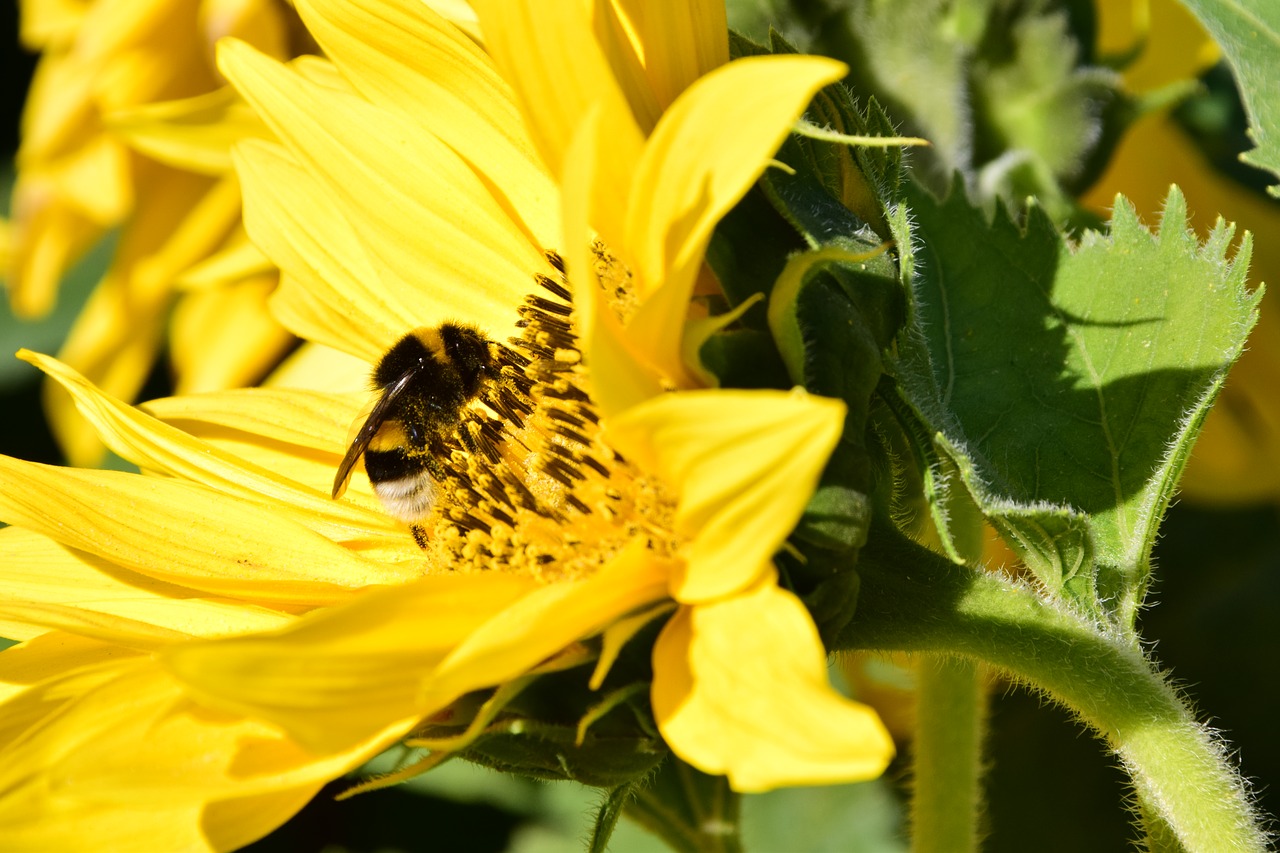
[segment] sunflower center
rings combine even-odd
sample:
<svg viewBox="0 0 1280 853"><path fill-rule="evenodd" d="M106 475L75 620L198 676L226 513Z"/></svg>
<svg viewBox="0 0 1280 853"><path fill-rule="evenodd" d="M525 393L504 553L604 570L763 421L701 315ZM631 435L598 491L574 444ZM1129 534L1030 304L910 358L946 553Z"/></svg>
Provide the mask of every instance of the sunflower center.
<svg viewBox="0 0 1280 853"><path fill-rule="evenodd" d="M466 414L443 468L436 514L414 530L419 542L431 556L430 564L458 570L502 570L529 573L548 581L588 576L639 534L647 537L651 548L668 555L678 547L673 532L674 503L657 480L642 473L604 443L574 325L571 295L565 281L563 260L553 252L547 255L558 276L535 275L536 288L520 307L520 335L496 346L501 375ZM596 252L597 278L611 303L623 306L629 293L626 272L602 248Z"/></svg>

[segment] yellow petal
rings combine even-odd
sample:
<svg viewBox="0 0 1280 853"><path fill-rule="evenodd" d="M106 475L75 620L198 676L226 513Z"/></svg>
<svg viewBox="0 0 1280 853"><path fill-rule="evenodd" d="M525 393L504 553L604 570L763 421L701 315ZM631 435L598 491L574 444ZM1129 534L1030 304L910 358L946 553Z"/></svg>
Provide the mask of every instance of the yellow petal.
<svg viewBox="0 0 1280 853"><path fill-rule="evenodd" d="M245 443L256 438L324 452L334 456L330 461L334 466L345 448L342 442L363 401L354 403L351 395L273 388L246 388L190 396L161 398L143 403L140 409L197 437L237 433Z"/></svg>
<svg viewBox="0 0 1280 853"><path fill-rule="evenodd" d="M260 504L250 504L193 484L108 471L86 471L38 465L0 456L0 519L40 532L66 545L94 554L150 577L209 592L256 601L319 604L348 599L352 590L372 584L402 582L412 577L415 567L366 560Z"/></svg>
<svg viewBox="0 0 1280 853"><path fill-rule="evenodd" d="M130 571L88 553L64 546L47 537L16 526L0 530L0 602L20 601L75 606L195 636L215 636L276 628L291 618L282 613L246 603L210 598ZM0 618L0 636L22 641L43 633L46 629L33 626L31 622Z"/></svg>
<svg viewBox="0 0 1280 853"><path fill-rule="evenodd" d="M9 600L0 602L0 620L39 626L48 630L57 630L141 651L152 651L170 644L190 639L189 635L136 620L72 606L57 604Z"/></svg>
<svg viewBox="0 0 1280 853"><path fill-rule="evenodd" d="M0 748L0 833L8 850L83 850L87 839L102 850L233 850L269 832L303 806L325 782L363 763L395 737L386 733L341 753L310 753L272 727L191 704L180 684L147 659L132 658L56 678L8 700L0 711L0 718L31 722L24 730L7 736Z"/></svg>
<svg viewBox="0 0 1280 853"><path fill-rule="evenodd" d="M441 703L474 689L514 678L576 641L598 633L619 618L665 596L668 576L675 563L653 556L643 539L637 539L594 575L586 580L552 584L540 588L518 601L467 637L440 667L425 689Z"/></svg>
<svg viewBox="0 0 1280 853"><path fill-rule="evenodd" d="M647 136L654 128L666 104L660 103L647 74L645 49L639 29L643 29L646 9L635 3L598 2L582 6L592 6L596 39L642 133Z"/></svg>
<svg viewBox="0 0 1280 853"><path fill-rule="evenodd" d="M633 616L617 620L603 631L602 636L600 656L588 684L592 690L598 690L624 647L638 632L655 619L673 611L677 606L674 602L664 601Z"/></svg>
<svg viewBox="0 0 1280 853"><path fill-rule="evenodd" d="M141 657L141 653L116 645L89 638L56 631L47 632L5 650L5 654L0 657L0 702L6 702L23 691L57 676L68 674L77 670L88 672L101 669L103 664ZM13 713L13 708L9 705L0 716L0 745L7 743L23 731L39 717L40 708L33 708L35 715L24 719Z"/></svg>
<svg viewBox="0 0 1280 853"><path fill-rule="evenodd" d="M220 66L301 164L337 201L352 229L374 259L383 285L397 289L402 299L415 299L419 324L458 316L494 332L510 327L517 319L512 309L529 289L532 274L550 270L540 247L535 247L489 192L481 178L451 148L398 113L380 109L358 97L309 84L294 71L231 39L219 44Z"/></svg>
<svg viewBox="0 0 1280 853"><path fill-rule="evenodd" d="M612 444L643 470L654 471L678 494L676 532L692 540L686 554L686 569L672 577L672 596L682 602L704 601L743 590L771 572L770 558L796 525L841 434L846 407L838 401L795 392L714 390L682 392L656 397L610 420L605 428Z"/></svg>
<svg viewBox="0 0 1280 853"><path fill-rule="evenodd" d="M524 131L513 93L484 52L470 39L422 3L403 0L365 0L359 3L313 0L297 4L309 30L343 73L366 97L382 106L394 108L449 145L488 179L492 192L528 229L535 247L552 247L556 238L557 193Z"/></svg>
<svg viewBox="0 0 1280 853"><path fill-rule="evenodd" d="M197 458L214 449L206 461L215 469L224 463L230 466L231 481L243 483L230 491L253 500L258 491L275 492L288 502L275 507L314 529L332 534L346 546L373 556L369 549L382 549L382 558L394 561L420 560L422 554L402 525L391 520L362 477L355 477L342 502L361 511L335 507L329 496L333 475L346 448L345 439L370 395L367 391L342 395L280 389L241 389L225 392L151 401L142 408L199 440ZM187 467L194 479L227 491L228 479L211 470L207 473L195 473L206 466ZM363 384L367 366L360 362L360 379L352 378L351 384ZM252 471L267 472L267 482L258 482ZM333 381L336 374L331 370L326 376Z"/></svg>
<svg viewBox="0 0 1280 853"><path fill-rule="evenodd" d="M812 97L823 86L840 79L848 70L841 62L810 56L747 57L716 70L694 83L663 116L647 144L634 177L625 239L639 284L641 305L627 326L633 339L648 341L671 377L684 377L680 340L691 294L713 227L753 185Z"/></svg>
<svg viewBox="0 0 1280 853"><path fill-rule="evenodd" d="M425 321L407 307L395 288L383 287L374 265L332 197L279 147L259 143L238 145L233 155L243 184L245 227L256 244L284 271L271 307L278 320L301 337L326 344L373 363L399 335Z"/></svg>
<svg viewBox="0 0 1280 853"><path fill-rule="evenodd" d="M203 289L239 281L275 271L274 265L249 239L242 225L238 225L217 252L187 269L178 280L179 286L189 291Z"/></svg>
<svg viewBox="0 0 1280 853"><path fill-rule="evenodd" d="M63 272L78 254L100 235L100 227L80 213L58 202L46 182L23 172L16 181L11 200L13 213L11 253L6 266L9 303L15 315L25 319L40 318L52 310Z"/></svg>
<svg viewBox="0 0 1280 853"><path fill-rule="evenodd" d="M175 307L170 322L171 359L177 375L175 393L183 395L252 385L268 373L297 340L268 313L268 298L277 286L277 274L270 273L217 288L187 294Z"/></svg>
<svg viewBox="0 0 1280 853"><path fill-rule="evenodd" d="M272 0L201 0L199 7L199 30L204 33L210 47L219 39L230 36L246 41L265 53L278 57L285 57L291 52L290 29L296 28L296 19L287 6L283 7Z"/></svg>
<svg viewBox="0 0 1280 853"><path fill-rule="evenodd" d="M584 359L591 368L591 397L605 416L622 411L662 392L660 377L650 363L650 352L632 342L604 299L593 269L590 224L597 164L607 153L611 140L602 125L600 109L591 109L583 120L570 146L563 177L563 211L565 257L576 308L575 319Z"/></svg>
<svg viewBox="0 0 1280 853"><path fill-rule="evenodd" d="M207 486L223 494L271 509L282 519L303 525L334 539L356 536L365 537L398 533L398 528L385 514L373 513L330 499L328 479L305 484L291 481L275 470L260 468L212 447L109 396L102 394L82 377L55 360L22 349L18 356L41 368L71 394L82 414L96 427L105 443L121 456L149 472L157 472Z"/></svg>
<svg viewBox="0 0 1280 853"><path fill-rule="evenodd" d="M277 632L172 647L163 653L166 664L192 689L218 707L275 722L316 751L342 749L389 726L405 725L455 699L456 694L435 705L423 702L421 687L448 653L472 631L534 588L532 580L494 573L490 574L430 576L397 588L366 593L346 605L320 611ZM502 677L496 676L483 684L496 684Z"/></svg>
<svg viewBox="0 0 1280 853"><path fill-rule="evenodd" d="M624 0L623 4L638 19L646 74L657 101L664 110L695 80L729 61L728 32L724 0L696 0L684 3L648 3L641 0Z"/></svg>
<svg viewBox="0 0 1280 853"><path fill-rule="evenodd" d="M273 139L268 128L230 86L192 98L145 105L117 113L107 118L109 127L127 141L131 147L157 160L184 170L219 176L231 171L230 149L235 142L250 138Z"/></svg>
<svg viewBox="0 0 1280 853"><path fill-rule="evenodd" d="M361 360L331 347L312 342L304 342L273 371L262 383L263 388L306 391L332 391L336 389L360 389L367 394L371 370L369 362Z"/></svg>
<svg viewBox="0 0 1280 853"><path fill-rule="evenodd" d="M597 41L586 2L539 3L534 0L485 0L473 3L478 15L488 51L516 93L531 137L550 173L559 177L566 165L566 154L577 127L594 105L599 105L602 123L610 132L610 156L599 164L593 199L592 223L608 244L623 246L623 222L633 175L641 155L643 135Z"/></svg>
<svg viewBox="0 0 1280 853"><path fill-rule="evenodd" d="M230 227L240 216L240 192L232 177L213 183L209 178L172 170L148 160L138 165L139 207L122 234L111 269L86 303L58 354L60 359L82 373L108 393L125 400L134 398L151 372L171 303L173 282L182 271L217 248ZM57 389L49 389L44 400L54 432L72 465L96 465L101 456L101 444L75 412L71 401Z"/></svg>
<svg viewBox="0 0 1280 853"><path fill-rule="evenodd" d="M715 603L683 607L662 631L654 650L653 707L661 733L678 756L707 773L727 775L732 787L739 792L758 792L789 785L836 783L876 778L895 753L892 740L872 709L839 696L828 684L824 652L818 633L800 601L768 579L747 593Z"/></svg>
<svg viewBox="0 0 1280 853"><path fill-rule="evenodd" d="M83 20L86 10L84 4L75 0L19 0L18 7L20 11L20 36L23 45L33 52L53 46L59 46L70 40Z"/></svg>

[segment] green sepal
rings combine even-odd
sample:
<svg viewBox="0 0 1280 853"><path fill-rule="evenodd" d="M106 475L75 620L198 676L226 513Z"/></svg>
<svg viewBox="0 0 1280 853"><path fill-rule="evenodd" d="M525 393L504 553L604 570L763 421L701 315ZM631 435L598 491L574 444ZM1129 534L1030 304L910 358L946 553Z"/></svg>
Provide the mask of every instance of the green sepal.
<svg viewBox="0 0 1280 853"><path fill-rule="evenodd" d="M625 804L625 814L657 835L676 853L737 853L743 849L740 834L740 795L733 791L724 777L706 775L673 756L660 766L646 784L635 787L633 798Z"/></svg>
<svg viewBox="0 0 1280 853"><path fill-rule="evenodd" d="M730 308L735 308L758 294L768 296L789 255L804 248L805 243L785 221L759 188L754 188L718 223L707 249L706 260L716 274ZM767 329L763 305L748 309L738 325L763 330Z"/></svg>
<svg viewBox="0 0 1280 853"><path fill-rule="evenodd" d="M840 543L838 547L826 547L795 535L786 546L774 555L774 563L779 572L779 584L799 597L805 604L826 647L839 636L855 613L860 586L855 564L857 553ZM868 529L874 521L869 511L866 524ZM863 531L858 548L865 544L865 531Z"/></svg>
<svg viewBox="0 0 1280 853"><path fill-rule="evenodd" d="M896 197L898 188L905 177L901 148L896 146L883 147L832 144L798 135L789 140L779 158L806 177L814 179L841 205L871 227L882 241L890 237L883 207L886 199ZM804 120L818 128L849 136L871 136L892 137L897 135L892 122L872 97L865 110L860 110L848 88L841 82L824 87L816 94L806 111ZM771 34L771 47L775 54L795 53L796 49L776 32Z"/></svg>
<svg viewBox="0 0 1280 853"><path fill-rule="evenodd" d="M494 769L538 779L571 781L611 790L645 777L669 753L652 716L647 686L652 682L652 647L665 620L659 619L648 624L626 643L597 690L590 687L594 662L536 676L505 703L474 741L459 749L456 756ZM436 724L415 732L415 739L442 740L456 735L472 722L464 713L448 725ZM487 693L472 694L479 703Z"/></svg>
<svg viewBox="0 0 1280 853"><path fill-rule="evenodd" d="M667 755L667 747L658 734L649 709L647 692L628 689L635 681L621 685L620 680L642 675L628 658L650 650L654 632L644 631L629 644L608 676L602 690L592 691L587 684L592 669L586 666L540 676L511 701L477 739L459 753L459 757L506 772L547 780L569 780L596 787L612 789L643 777ZM424 734L439 737L438 731Z"/></svg>
<svg viewBox="0 0 1280 853"><path fill-rule="evenodd" d="M784 389L790 386L788 374L771 336L767 331L747 328L732 328L713 333L698 351L702 366L716 376L722 387L741 388L765 388Z"/></svg>
<svg viewBox="0 0 1280 853"><path fill-rule="evenodd" d="M626 805L634 794L635 783L626 783L611 790L597 811L588 843L587 853L607 853L609 842Z"/></svg>
<svg viewBox="0 0 1280 853"><path fill-rule="evenodd" d="M459 754L461 758L501 771L544 780L570 780L594 787L615 788L644 776L668 754L662 739L633 735L609 735L593 730L581 744L575 742L577 726L573 724L556 724L512 716L504 716L473 744Z"/></svg>
<svg viewBox="0 0 1280 853"><path fill-rule="evenodd" d="M844 552L855 551L864 542L871 509L868 496L872 485L865 436L870 399L883 371L881 352L890 345L905 316L905 300L897 280L898 272L879 235L831 194L815 170L821 167L805 151L815 146L790 140L778 155L794 169L770 171L761 184L773 207L795 228L812 250L790 255L769 295L768 325L792 382L813 393L843 400L848 408L844 434L795 533L799 540Z"/></svg>

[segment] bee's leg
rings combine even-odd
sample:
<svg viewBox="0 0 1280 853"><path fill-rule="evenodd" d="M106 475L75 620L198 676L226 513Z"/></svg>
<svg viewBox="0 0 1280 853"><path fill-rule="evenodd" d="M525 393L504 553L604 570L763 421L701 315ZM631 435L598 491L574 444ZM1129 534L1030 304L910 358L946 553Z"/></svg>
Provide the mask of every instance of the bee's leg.
<svg viewBox="0 0 1280 853"><path fill-rule="evenodd" d="M429 542L427 530L423 526L413 523L410 527L413 537L416 543L421 549L426 550Z"/></svg>
<svg viewBox="0 0 1280 853"><path fill-rule="evenodd" d="M456 435L459 441L467 452L473 456L477 455L478 450L475 436L472 431L474 429L478 430L480 425L469 422L463 422L456 431Z"/></svg>

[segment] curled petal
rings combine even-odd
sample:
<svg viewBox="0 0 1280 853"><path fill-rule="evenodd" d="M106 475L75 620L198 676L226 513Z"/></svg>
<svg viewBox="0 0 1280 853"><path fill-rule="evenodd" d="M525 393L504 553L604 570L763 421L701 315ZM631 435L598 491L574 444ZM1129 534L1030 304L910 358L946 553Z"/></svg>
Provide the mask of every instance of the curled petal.
<svg viewBox="0 0 1280 853"><path fill-rule="evenodd" d="M654 398L607 422L609 438L629 459L657 473L678 492L677 531L693 542L686 552L686 568L672 577L672 596L683 602L704 601L744 589L770 573L770 558L798 522L842 430L845 408L839 401L795 392L714 390L682 392Z"/></svg>
<svg viewBox="0 0 1280 853"><path fill-rule="evenodd" d="M834 783L871 779L881 774L894 754L893 742L874 710L836 694L827 681L824 651L816 629L800 601L768 579L746 594L715 603L682 608L664 629L654 649L653 706L662 735L679 757L707 773L726 775L735 791L758 792L789 785Z"/></svg>

